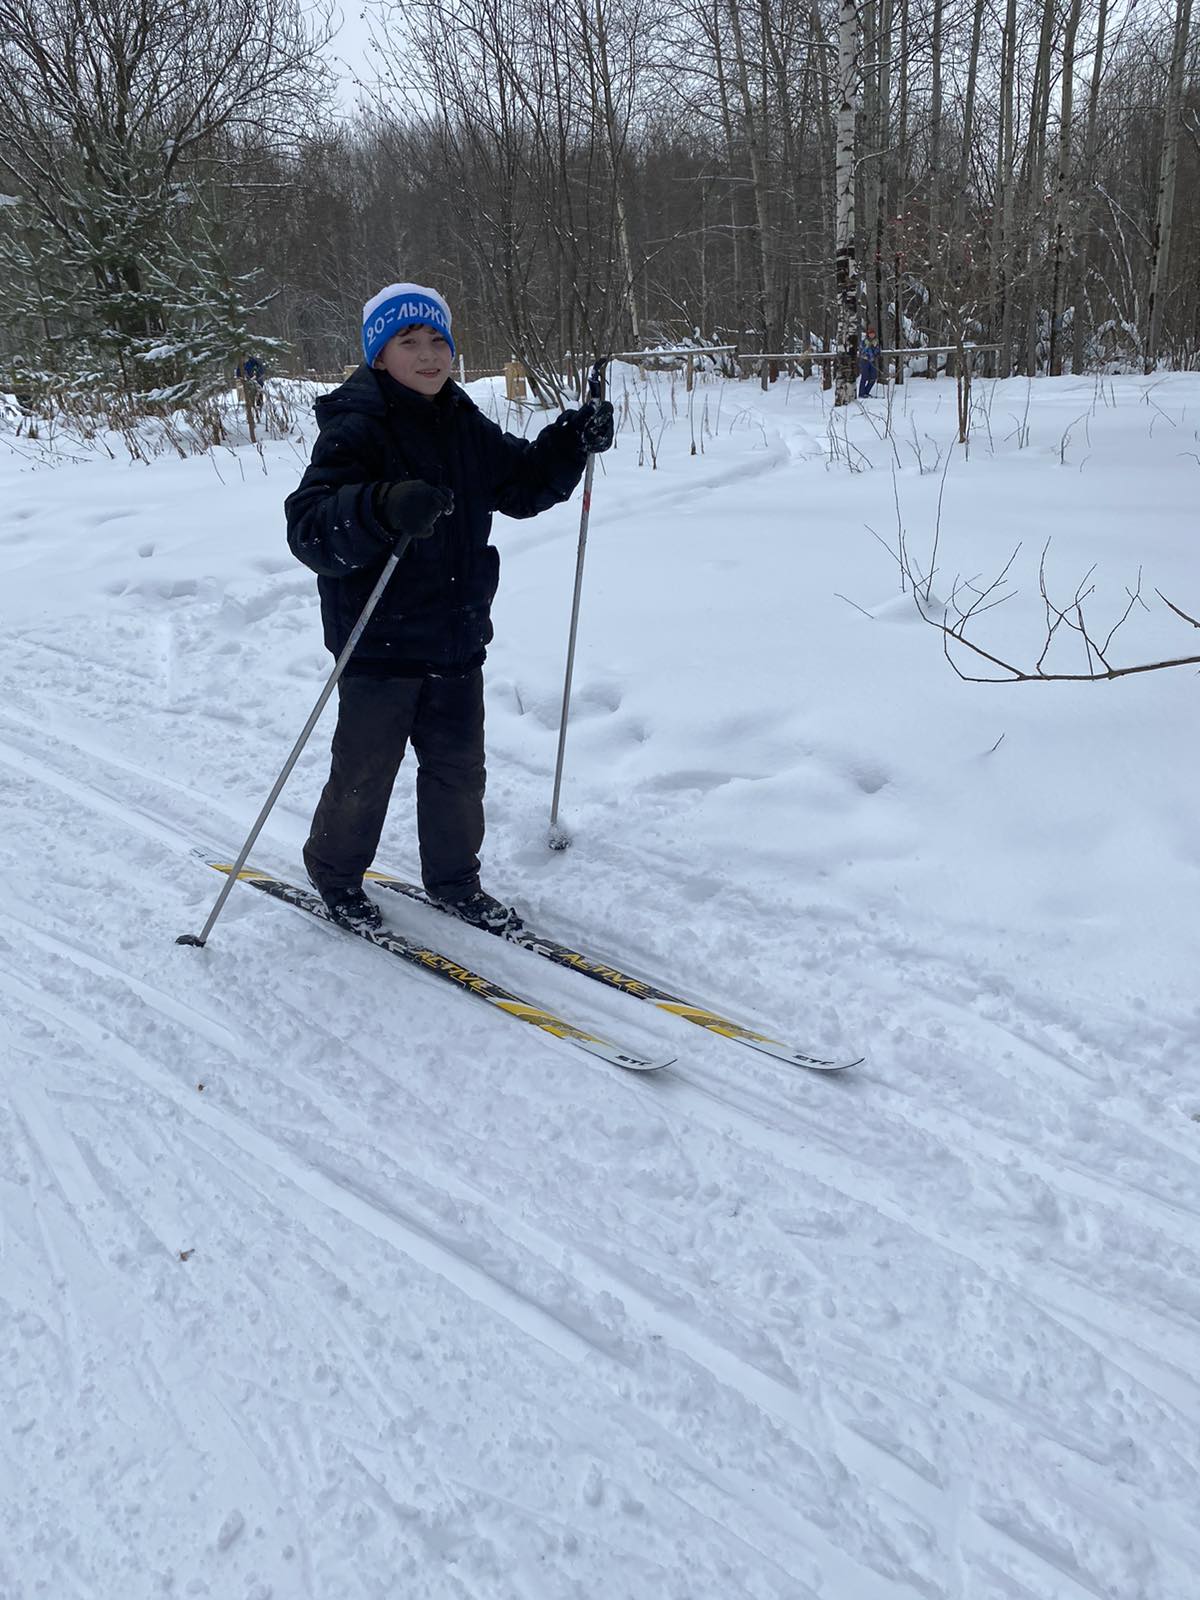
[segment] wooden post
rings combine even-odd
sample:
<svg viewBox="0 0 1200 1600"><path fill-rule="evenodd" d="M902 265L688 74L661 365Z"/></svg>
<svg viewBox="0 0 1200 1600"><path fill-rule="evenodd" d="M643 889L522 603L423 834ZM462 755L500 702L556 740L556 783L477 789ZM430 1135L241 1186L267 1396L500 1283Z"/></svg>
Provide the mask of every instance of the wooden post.
<svg viewBox="0 0 1200 1600"><path fill-rule="evenodd" d="M690 393L694 388L694 356L689 353L686 358L686 391Z"/></svg>
<svg viewBox="0 0 1200 1600"><path fill-rule="evenodd" d="M527 397L527 388L526 377L522 364L514 358L505 364L504 372L506 389L506 398L510 401L524 401Z"/></svg>

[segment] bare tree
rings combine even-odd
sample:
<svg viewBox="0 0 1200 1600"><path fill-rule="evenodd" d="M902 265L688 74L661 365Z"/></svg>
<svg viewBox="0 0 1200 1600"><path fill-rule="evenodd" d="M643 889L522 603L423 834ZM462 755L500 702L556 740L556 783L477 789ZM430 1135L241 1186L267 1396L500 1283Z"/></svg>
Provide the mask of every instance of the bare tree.
<svg viewBox="0 0 1200 1600"><path fill-rule="evenodd" d="M764 350L773 351L777 342L778 317L774 265L771 249L771 234L768 190L770 182L760 124L765 109L752 93L746 39L742 24L741 0L726 0L733 42L736 82L742 109L742 121L749 161L757 224L757 254L760 331Z"/></svg>
<svg viewBox="0 0 1200 1600"><path fill-rule="evenodd" d="M416 0L392 12L379 41L401 125L417 130L432 147L462 202L450 209L449 226L472 259L481 315L525 365L541 398L560 395L565 356L578 363L641 331L635 295L649 252L635 250L631 225L629 139L646 64L638 49L656 26L648 0L580 0L568 9L552 0ZM415 52L404 30L416 27L423 43Z"/></svg>
<svg viewBox="0 0 1200 1600"><path fill-rule="evenodd" d="M1082 314L1082 303L1087 287L1087 262L1090 249L1090 225L1094 201L1093 191L1099 130L1100 93L1105 63L1105 44L1111 0L1100 0L1092 51L1092 68L1082 153L1079 164L1079 211L1076 223L1077 246L1070 279L1074 294L1074 313L1072 331L1072 370L1077 373L1083 370L1085 356L1087 321Z"/></svg>
<svg viewBox="0 0 1200 1600"><path fill-rule="evenodd" d="M120 364L126 384L137 388L152 367L161 387L174 357L170 335L191 337L203 307L232 334L244 323L243 282L223 262L220 246L222 172L238 139L279 146L294 141L322 101L330 76L321 53L330 36L328 12L309 13L292 0L0 0L0 170L17 189L17 221L3 240L10 320L23 320L26 340L34 340L40 325L51 362L106 352ZM208 353L223 365L228 350Z"/></svg>
<svg viewBox="0 0 1200 1600"><path fill-rule="evenodd" d="M1000 68L1000 110L997 132L991 249L991 279L989 298L999 339L999 376L1008 378L1012 369L1012 341L1011 334L1013 310L1011 258L1014 246L1015 150L1015 66L1017 51L1017 0L1007 0L1002 34Z"/></svg>
<svg viewBox="0 0 1200 1600"><path fill-rule="evenodd" d="M1040 651L1032 661L1017 661L980 641L980 618L1017 596L1007 580L1021 546L1017 546L1000 572L988 583L956 577L947 603L939 607L932 602L930 575L916 572L904 547L899 552L900 565L912 587L913 599L923 620L941 632L945 656L957 675L966 681L986 683L1040 682L1102 682L1176 667L1200 665L1200 653L1120 664L1113 661L1113 648L1118 634L1135 609L1145 609L1140 570L1135 588L1126 590L1124 607L1106 629L1098 629L1087 614L1088 603L1095 599L1094 568L1088 571L1065 602L1051 596L1046 572L1047 544L1039 561L1038 582L1045 627ZM1077 671L1050 665L1051 655L1065 643L1072 645L1081 665ZM1200 630L1200 621L1156 590L1159 600L1180 620Z"/></svg>
<svg viewBox="0 0 1200 1600"><path fill-rule="evenodd" d="M1022 169L1022 188L1027 200L1024 243L1025 337L1025 371L1032 377L1039 369L1039 315L1041 304L1040 270L1045 232L1045 170L1053 76L1053 58L1058 16L1058 0L1043 0L1033 84L1032 104Z"/></svg>
<svg viewBox="0 0 1200 1600"><path fill-rule="evenodd" d="M841 397L852 391L861 294L896 344L999 343L999 374L1146 361L1147 345L1181 363L1200 361L1200 230L1190 208L1166 209L1169 198L1200 185L1200 75L1187 0L1092 0L638 0L411 0L389 9L380 43L392 70L387 110L311 138L296 152L230 124L222 153L177 158L194 190L200 176L228 221L240 191L265 197L241 209L240 241L273 282L305 286L306 298L280 297L273 324L315 351L350 345L363 282L396 272L398 260L454 282L462 327L479 361L525 355L548 383L585 350L693 336L797 350L812 334L841 350ZM248 87L236 114L254 115L258 96ZM57 264L47 249L42 269L52 285ZM13 219L0 214L0 248Z"/></svg>
<svg viewBox="0 0 1200 1600"><path fill-rule="evenodd" d="M1061 375L1063 366L1063 323L1067 275L1067 255L1070 237L1071 169L1071 146L1076 43L1083 0L1070 0L1064 39L1060 107L1058 153L1055 189L1049 368L1051 376Z"/></svg>
<svg viewBox="0 0 1200 1600"><path fill-rule="evenodd" d="M838 302L838 354L835 405L850 404L855 396L859 323L858 274L855 234L855 194L857 182L857 119L861 82L861 52L862 24L859 0L839 0L837 101L838 107L835 171L836 220L835 237L835 267Z"/></svg>
<svg viewBox="0 0 1200 1600"><path fill-rule="evenodd" d="M641 333L635 288L637 276L625 195L624 171L633 86L636 79L637 43L644 11L638 6L628 20L620 83L615 73L610 42L610 15L612 7L608 0L578 0L579 36L588 67L593 119L599 124L611 184L613 219L623 281L623 300L628 313L634 348L641 348Z"/></svg>
<svg viewBox="0 0 1200 1600"><path fill-rule="evenodd" d="M1151 248L1144 371L1152 373L1158 359L1167 273L1172 243L1183 78L1189 40L1192 0L1176 0L1172 55L1165 103L1156 211Z"/></svg>

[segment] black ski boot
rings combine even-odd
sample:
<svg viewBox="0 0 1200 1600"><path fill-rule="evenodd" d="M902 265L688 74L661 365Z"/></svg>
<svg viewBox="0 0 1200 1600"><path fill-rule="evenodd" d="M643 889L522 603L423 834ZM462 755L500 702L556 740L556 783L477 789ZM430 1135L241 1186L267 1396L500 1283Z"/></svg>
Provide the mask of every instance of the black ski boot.
<svg viewBox="0 0 1200 1600"><path fill-rule="evenodd" d="M379 908L366 895L361 888L335 888L318 890L332 921L341 926L357 932L366 931L379 931L382 927L382 918Z"/></svg>
<svg viewBox="0 0 1200 1600"><path fill-rule="evenodd" d="M524 932L524 926L517 912L483 891L478 890L461 900L436 902L441 908L472 926L501 937L512 938Z"/></svg>

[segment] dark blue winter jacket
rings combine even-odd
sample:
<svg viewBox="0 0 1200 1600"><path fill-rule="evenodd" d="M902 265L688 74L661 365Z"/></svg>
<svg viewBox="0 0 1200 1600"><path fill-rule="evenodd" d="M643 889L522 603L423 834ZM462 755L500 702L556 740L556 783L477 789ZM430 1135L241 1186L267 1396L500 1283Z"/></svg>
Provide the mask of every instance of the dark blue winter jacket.
<svg viewBox="0 0 1200 1600"><path fill-rule="evenodd" d="M490 610L499 577L499 553L489 542L494 510L519 519L533 516L570 497L583 472L587 456L567 412L529 441L501 431L452 380L431 400L364 364L344 384L315 403L319 432L308 469L285 505L289 545L296 556L317 573L325 640L332 654L340 653L392 549L393 541L375 515L375 491L378 486L414 478L453 489L453 512L437 520L432 535L409 544L345 670L357 674L398 675L466 671L481 663L492 634Z"/></svg>

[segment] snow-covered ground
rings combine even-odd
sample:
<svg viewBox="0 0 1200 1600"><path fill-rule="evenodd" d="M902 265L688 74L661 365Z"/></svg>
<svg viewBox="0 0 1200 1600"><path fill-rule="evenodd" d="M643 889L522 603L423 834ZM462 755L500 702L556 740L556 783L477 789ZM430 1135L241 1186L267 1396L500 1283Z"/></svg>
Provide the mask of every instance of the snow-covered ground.
<svg viewBox="0 0 1200 1600"><path fill-rule="evenodd" d="M980 620L979 640L1032 666L1045 641L1037 562L1065 598L1095 563L1087 614L1102 639L1143 571L1142 598L1112 646L1115 664L1200 653L1200 635L1155 596L1200 616L1200 377L980 385L969 461L957 447L953 384L917 382L886 398L836 418L816 384L683 386L619 372L620 443L597 470L563 807L575 844L556 855L545 844L580 503L496 531L505 563L489 677L488 883L542 925L812 1050L865 1053L865 1064L834 1079L787 1068L397 900L390 921L623 1041L677 1052L676 1066L647 1079L614 1071L246 888L236 888L205 951L173 942L201 925L221 884L189 851L236 852L327 675L312 577L288 555L281 511L312 437L148 466L0 434L0 1062L0 1596L61 1600L1003 1600L1193 1600L1200 1591L1200 847L1196 669L1091 684L973 685L955 676L889 556L901 525L912 564L927 567L940 521L932 594L946 598L956 573L990 583L1019 542L1012 599ZM328 758L321 724L253 856L291 878ZM412 871L411 772L404 772L378 864ZM1051 665L1081 671L1084 657L1056 644Z"/></svg>

